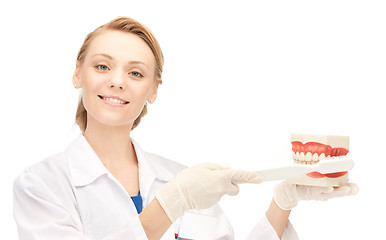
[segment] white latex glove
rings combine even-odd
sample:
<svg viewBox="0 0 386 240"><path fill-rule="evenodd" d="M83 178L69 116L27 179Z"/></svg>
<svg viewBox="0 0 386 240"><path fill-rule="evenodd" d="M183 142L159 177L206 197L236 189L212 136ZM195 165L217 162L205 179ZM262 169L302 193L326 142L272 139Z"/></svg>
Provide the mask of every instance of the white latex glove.
<svg viewBox="0 0 386 240"><path fill-rule="evenodd" d="M279 207L284 210L290 210L297 206L299 200L314 200L325 201L332 198L354 195L358 193L359 189L357 185L353 183L349 183L347 186L333 187L325 187L309 186L292 184L287 181L284 181L276 186L274 192L274 200Z"/></svg>
<svg viewBox="0 0 386 240"><path fill-rule="evenodd" d="M243 183L261 183L262 181L261 177L257 174L252 172L227 168L221 166L216 164L208 163L204 163L193 167L187 168L178 173L173 179L156 190L156 197L162 207L172 222L174 222L178 217L182 216L185 210L194 209L203 209L211 207L218 202L223 195L227 194L232 196L238 194L239 190L238 184Z"/></svg>

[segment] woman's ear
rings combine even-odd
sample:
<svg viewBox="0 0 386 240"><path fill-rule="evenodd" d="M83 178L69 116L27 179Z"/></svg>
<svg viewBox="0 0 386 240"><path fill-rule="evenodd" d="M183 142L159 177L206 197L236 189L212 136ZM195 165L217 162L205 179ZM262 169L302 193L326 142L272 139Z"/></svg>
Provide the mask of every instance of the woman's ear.
<svg viewBox="0 0 386 240"><path fill-rule="evenodd" d="M153 91L148 98L148 102L151 104L154 103L157 97L158 87L159 84L156 84L153 89Z"/></svg>
<svg viewBox="0 0 386 240"><path fill-rule="evenodd" d="M81 88L80 72L80 68L79 65L77 65L72 78L72 82L73 84L76 89Z"/></svg>

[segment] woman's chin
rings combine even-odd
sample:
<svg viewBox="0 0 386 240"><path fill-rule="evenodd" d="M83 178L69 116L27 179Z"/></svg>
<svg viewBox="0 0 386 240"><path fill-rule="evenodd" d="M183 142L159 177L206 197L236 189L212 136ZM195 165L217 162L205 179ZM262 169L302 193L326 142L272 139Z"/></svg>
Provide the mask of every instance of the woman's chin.
<svg viewBox="0 0 386 240"><path fill-rule="evenodd" d="M111 116L103 116L105 117L93 118L89 118L87 122L87 126L89 127L94 126L98 126L98 128L102 127L107 128L126 128L131 129L135 119L134 120L130 120L126 119L115 118Z"/></svg>

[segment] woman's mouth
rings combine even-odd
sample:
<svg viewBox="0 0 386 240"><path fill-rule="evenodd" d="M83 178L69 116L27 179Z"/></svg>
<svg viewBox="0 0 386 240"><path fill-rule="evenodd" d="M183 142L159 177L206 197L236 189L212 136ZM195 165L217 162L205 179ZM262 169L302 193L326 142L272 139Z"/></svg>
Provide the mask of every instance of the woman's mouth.
<svg viewBox="0 0 386 240"><path fill-rule="evenodd" d="M106 96L98 95L99 98L103 100L107 103L114 105L124 105L129 103L129 102L122 99L118 97L114 96Z"/></svg>

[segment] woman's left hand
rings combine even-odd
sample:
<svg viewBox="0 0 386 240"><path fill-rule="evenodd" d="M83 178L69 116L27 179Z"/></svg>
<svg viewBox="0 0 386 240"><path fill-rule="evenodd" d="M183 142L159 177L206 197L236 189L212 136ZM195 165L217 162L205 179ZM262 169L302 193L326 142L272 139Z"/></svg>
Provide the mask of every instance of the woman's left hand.
<svg viewBox="0 0 386 240"><path fill-rule="evenodd" d="M357 185L353 183L349 183L348 185L337 187L327 186L329 187L309 186L292 184L287 181L285 181L275 186L274 196L274 200L279 207L284 210L289 210L293 209L297 205L300 200L314 200L325 201L332 198L354 195L358 193L359 189Z"/></svg>

